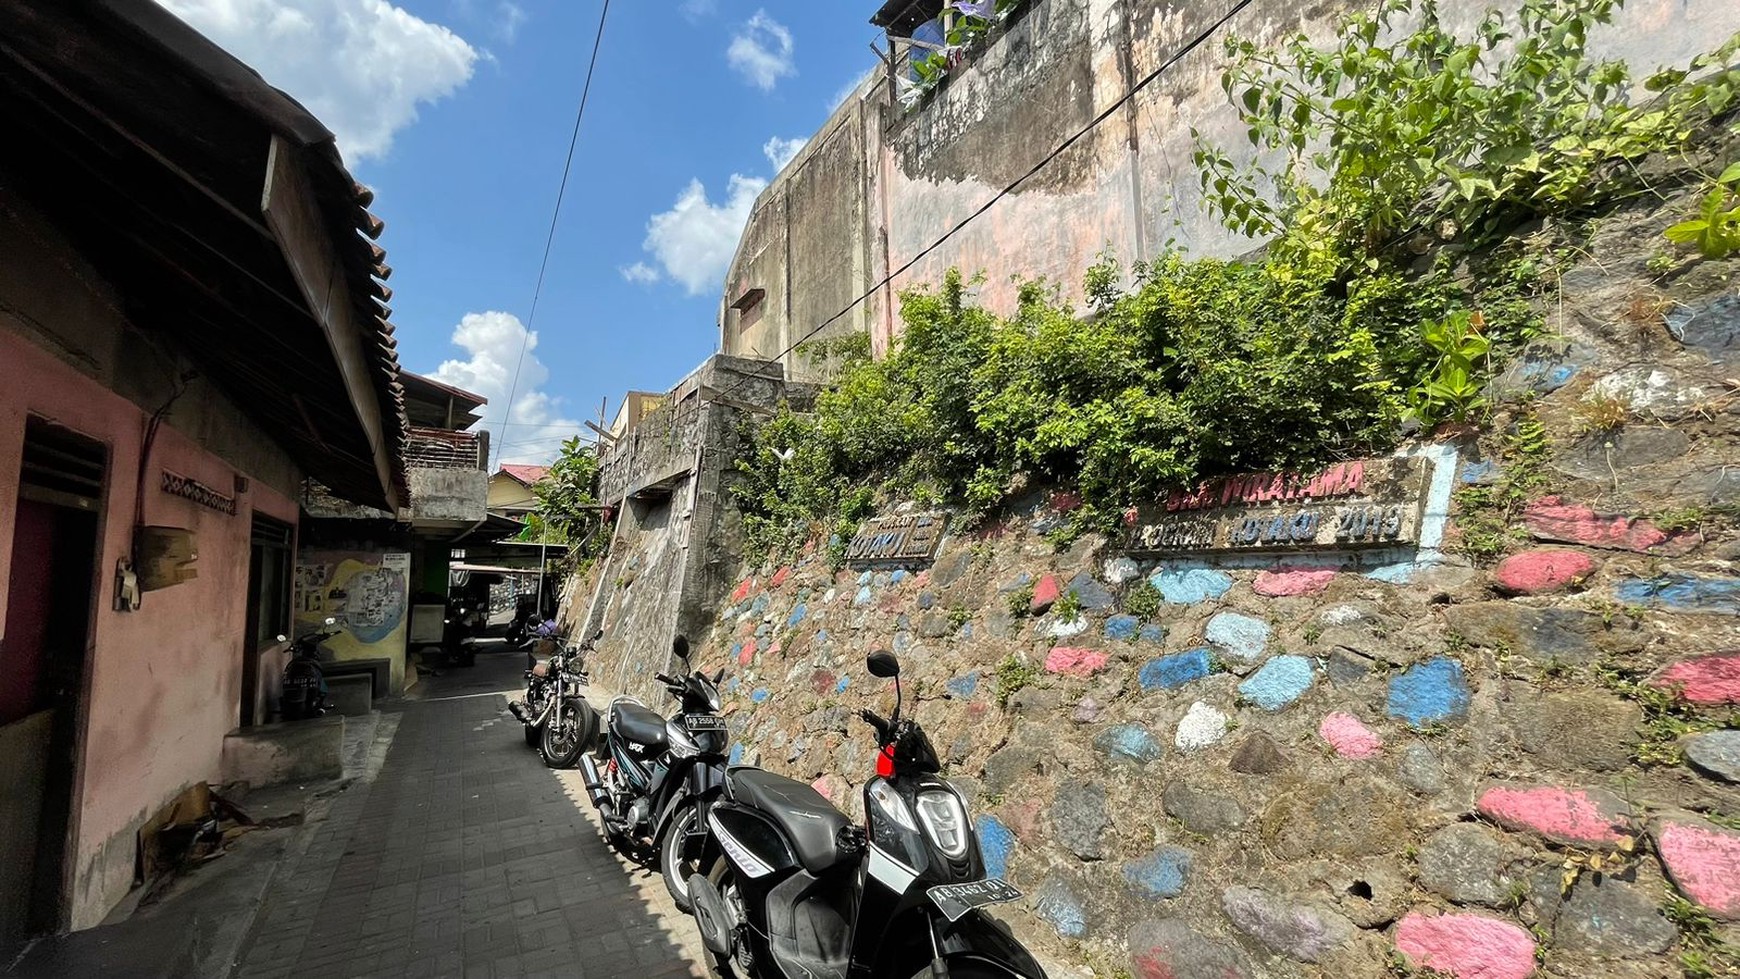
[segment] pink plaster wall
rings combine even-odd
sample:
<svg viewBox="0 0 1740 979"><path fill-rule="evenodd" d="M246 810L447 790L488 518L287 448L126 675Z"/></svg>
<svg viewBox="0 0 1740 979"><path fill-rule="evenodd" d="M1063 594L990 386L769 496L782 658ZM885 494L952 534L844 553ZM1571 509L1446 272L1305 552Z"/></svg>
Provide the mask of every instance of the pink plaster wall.
<svg viewBox="0 0 1740 979"><path fill-rule="evenodd" d="M87 674L88 694L73 843L73 926L94 925L131 887L136 826L189 784L218 777L222 738L239 724L251 515L256 511L293 524L299 517L297 503L254 478L232 517L161 492L156 481L164 467L228 492L238 471L179 432L173 415L159 432L147 473L144 522L190 528L197 538L197 580L145 594L138 612L116 612L111 603L115 562L128 551L145 412L0 325L0 360L6 379L0 387L0 555L10 554L25 420L32 413L106 443L109 451L109 480L102 517L94 630ZM0 624L10 574L18 571L0 563Z"/></svg>

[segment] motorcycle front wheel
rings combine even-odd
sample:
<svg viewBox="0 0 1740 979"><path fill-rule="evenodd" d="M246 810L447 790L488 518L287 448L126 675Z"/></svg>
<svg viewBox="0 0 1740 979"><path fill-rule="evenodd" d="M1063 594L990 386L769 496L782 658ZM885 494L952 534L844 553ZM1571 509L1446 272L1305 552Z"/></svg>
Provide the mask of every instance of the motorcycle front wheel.
<svg viewBox="0 0 1740 979"><path fill-rule="evenodd" d="M597 715L583 698L574 697L563 703L559 722L554 716L543 725L542 750L546 766L553 768L571 768L596 734Z"/></svg>
<svg viewBox="0 0 1740 979"><path fill-rule="evenodd" d="M660 867L665 885L679 911L691 914L692 904L689 882L690 876L701 872L697 861L683 859L680 852L684 839L696 822L699 811L699 804L691 803L682 807L671 819L660 847Z"/></svg>

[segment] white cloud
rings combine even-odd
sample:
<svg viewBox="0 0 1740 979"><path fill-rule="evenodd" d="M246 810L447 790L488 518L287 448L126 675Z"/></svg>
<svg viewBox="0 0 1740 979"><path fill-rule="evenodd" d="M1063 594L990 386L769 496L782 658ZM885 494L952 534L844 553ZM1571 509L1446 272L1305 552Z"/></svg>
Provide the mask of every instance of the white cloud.
<svg viewBox="0 0 1740 979"><path fill-rule="evenodd" d="M502 0L497 6L497 15L496 32L504 41L511 44L515 39L519 30L528 19L528 14L520 5L512 0Z"/></svg>
<svg viewBox="0 0 1740 979"><path fill-rule="evenodd" d="M516 315L498 311L466 314L454 330L450 341L469 355L466 359L449 359L440 364L431 377L487 397L481 427L490 431L492 455L500 462L538 464L548 462L559 452L562 439L580 433L581 422L562 416L558 400L541 389L550 372L535 355L539 336L528 333ZM502 427L503 413L509 410L510 388L514 397L506 429ZM515 366L523 347L525 356L515 385Z"/></svg>
<svg viewBox="0 0 1740 979"><path fill-rule="evenodd" d="M764 91L771 91L780 78L797 73L792 61L794 46L792 33L762 10L758 10L734 35L727 50L727 58L730 66L752 84Z"/></svg>
<svg viewBox="0 0 1740 979"><path fill-rule="evenodd" d="M637 261L631 265L620 267L619 272L626 281L639 284L651 284L657 282L661 277L659 271L646 263Z"/></svg>
<svg viewBox="0 0 1740 979"><path fill-rule="evenodd" d="M395 134L416 119L418 106L450 95L469 80L480 53L448 28L422 19L384 0L158 0L163 6L258 71L267 81L294 96L335 133L341 150L353 160L385 156Z"/></svg>
<svg viewBox="0 0 1740 979"><path fill-rule="evenodd" d="M803 137L787 139L773 136L763 146L764 155L770 160L776 173L782 170L807 145L808 139Z"/></svg>
<svg viewBox="0 0 1740 979"><path fill-rule="evenodd" d="M767 185L767 180L732 174L725 199L716 204L709 200L705 188L698 179L692 179L670 210L654 215L649 221L644 248L656 258L666 275L683 286L689 294L696 295L719 289L757 196Z"/></svg>
<svg viewBox="0 0 1740 979"><path fill-rule="evenodd" d="M717 9L717 0L685 0L679 8L684 17L692 22L696 22L712 15Z"/></svg>

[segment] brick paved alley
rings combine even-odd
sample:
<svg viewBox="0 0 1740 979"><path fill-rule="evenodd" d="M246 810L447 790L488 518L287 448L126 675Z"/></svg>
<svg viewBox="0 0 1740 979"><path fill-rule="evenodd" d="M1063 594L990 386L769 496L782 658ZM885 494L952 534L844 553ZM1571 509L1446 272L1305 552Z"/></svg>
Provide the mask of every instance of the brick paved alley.
<svg viewBox="0 0 1740 979"><path fill-rule="evenodd" d="M515 688L524 659L520 654L485 653L475 668L449 670L414 687L415 698L386 707L373 749L376 772L335 798L324 820L310 827L307 850L280 869L235 974L243 979L275 979L287 976L517 976L654 977L699 975L695 924L675 911L657 874L623 864L603 843L576 772L552 772L523 743L521 727L507 714L505 690Z"/></svg>

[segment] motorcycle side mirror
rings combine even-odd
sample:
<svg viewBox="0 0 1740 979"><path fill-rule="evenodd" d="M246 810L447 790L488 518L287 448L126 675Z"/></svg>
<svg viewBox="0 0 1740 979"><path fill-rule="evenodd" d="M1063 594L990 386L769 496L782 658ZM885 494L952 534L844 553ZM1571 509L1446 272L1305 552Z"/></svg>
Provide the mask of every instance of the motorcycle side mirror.
<svg viewBox="0 0 1740 979"><path fill-rule="evenodd" d="M686 664L688 662L690 654L690 648L686 637L679 635L674 638L672 645L672 651L675 656Z"/></svg>
<svg viewBox="0 0 1740 979"><path fill-rule="evenodd" d="M880 678L893 678L899 676L900 669L898 661L894 654L886 650L876 650L868 655L866 659L866 666L871 675Z"/></svg>

